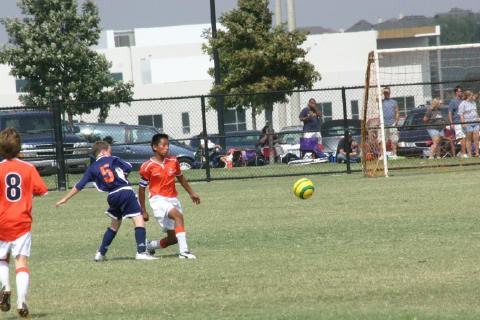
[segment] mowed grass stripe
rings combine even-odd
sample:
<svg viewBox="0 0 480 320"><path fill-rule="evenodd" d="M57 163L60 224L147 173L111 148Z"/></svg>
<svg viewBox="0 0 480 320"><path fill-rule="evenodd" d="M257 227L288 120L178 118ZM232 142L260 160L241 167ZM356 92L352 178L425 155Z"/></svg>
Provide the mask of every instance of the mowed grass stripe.
<svg viewBox="0 0 480 320"><path fill-rule="evenodd" d="M32 256L31 263L32 282L29 300L34 319L422 319L480 319L479 262L480 237L477 192L480 173L476 171L366 179L356 174L349 176L307 176L316 186L315 194L306 202L292 195L292 186L299 177L204 183L192 185L202 198L201 206L194 206L181 190L181 198L185 213L187 236L192 250L198 257L198 261L181 261L175 257L176 247L157 252L161 260L148 262L132 260L135 252L133 224L126 220L108 252L109 262L93 263L93 256L109 223L104 213L106 206L105 195L90 189L83 191L62 209L55 209L54 204L63 194L54 192L35 200ZM147 236L154 239L160 237L160 228L153 220L147 223ZM15 319L14 313L0 315L2 319Z"/></svg>

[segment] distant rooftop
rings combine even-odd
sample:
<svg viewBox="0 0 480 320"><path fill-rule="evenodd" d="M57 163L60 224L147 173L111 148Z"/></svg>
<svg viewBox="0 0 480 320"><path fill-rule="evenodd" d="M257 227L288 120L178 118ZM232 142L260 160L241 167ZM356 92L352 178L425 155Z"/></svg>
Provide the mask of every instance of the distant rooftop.
<svg viewBox="0 0 480 320"><path fill-rule="evenodd" d="M374 25L369 22L365 20L360 20L345 31L348 32L367 31L375 29L374 28Z"/></svg>
<svg viewBox="0 0 480 320"><path fill-rule="evenodd" d="M316 34L333 33L338 32L338 31L326 28L319 26L312 26L310 27L306 27L298 28L298 30L307 32L310 34Z"/></svg>

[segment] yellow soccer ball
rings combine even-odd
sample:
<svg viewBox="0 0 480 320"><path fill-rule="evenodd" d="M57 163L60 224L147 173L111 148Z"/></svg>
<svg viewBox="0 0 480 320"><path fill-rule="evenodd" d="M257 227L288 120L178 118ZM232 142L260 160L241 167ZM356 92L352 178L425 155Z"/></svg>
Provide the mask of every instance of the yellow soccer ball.
<svg viewBox="0 0 480 320"><path fill-rule="evenodd" d="M295 196L301 199L307 199L311 197L313 195L314 191L314 185L312 181L306 178L302 178L295 182L293 189Z"/></svg>

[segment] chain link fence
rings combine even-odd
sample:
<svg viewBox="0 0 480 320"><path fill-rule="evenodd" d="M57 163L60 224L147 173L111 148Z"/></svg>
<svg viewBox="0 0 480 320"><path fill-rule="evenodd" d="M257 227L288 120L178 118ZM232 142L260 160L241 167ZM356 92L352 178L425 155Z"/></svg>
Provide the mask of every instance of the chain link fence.
<svg viewBox="0 0 480 320"><path fill-rule="evenodd" d="M287 95L287 103L277 103L261 110L243 106L239 108L225 110L219 113L209 106L239 96L200 96L134 100L109 107L108 116L104 117L105 107L115 103L95 102L83 103L91 112L69 117L61 103L53 103L49 106L32 108L20 107L2 108L0 112L1 128L16 127L22 134L22 156L37 167L51 189L71 188L80 178L86 168L93 160L91 153L91 143L102 139L111 143L113 154L133 163L134 171L129 178L134 184L139 181L138 168L153 155L150 142L153 135L160 132L168 134L171 139L170 153L179 159L183 171L189 181L209 181L213 180L360 172L360 141L365 92L363 87L350 87L290 92L271 92L263 95ZM442 105L441 109L444 120L438 154L431 154L433 141L428 130L431 126L424 121L425 114L438 89L438 84L391 85L391 97L399 103L400 121L386 128L396 133L387 142L388 165L391 170L440 167L445 168L480 164L473 148L471 158L463 158L461 151L463 141L448 120L448 107ZM302 111L316 118L307 107L312 98L319 113L320 131L305 129L300 119ZM458 83L443 83L446 103L453 98L453 89ZM480 81L461 82L465 89L477 88ZM471 149L475 146L472 135Z"/></svg>

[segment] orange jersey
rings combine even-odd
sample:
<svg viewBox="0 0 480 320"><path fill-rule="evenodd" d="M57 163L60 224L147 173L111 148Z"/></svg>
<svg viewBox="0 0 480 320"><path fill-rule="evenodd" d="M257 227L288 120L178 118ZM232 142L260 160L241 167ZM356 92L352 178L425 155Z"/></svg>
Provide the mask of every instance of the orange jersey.
<svg viewBox="0 0 480 320"><path fill-rule="evenodd" d="M179 163L176 157L172 156L167 156L162 163L153 158L142 164L140 171L141 179L140 184L143 188L149 186L150 197L157 196L155 195L172 198L178 195L175 185L175 178L182 175Z"/></svg>
<svg viewBox="0 0 480 320"><path fill-rule="evenodd" d="M31 226L32 218L31 214L32 206L32 199L34 195L42 195L47 194L48 190L35 167L33 165L15 158L11 160L3 160L0 164L0 241L9 242L13 241L31 230Z"/></svg>

